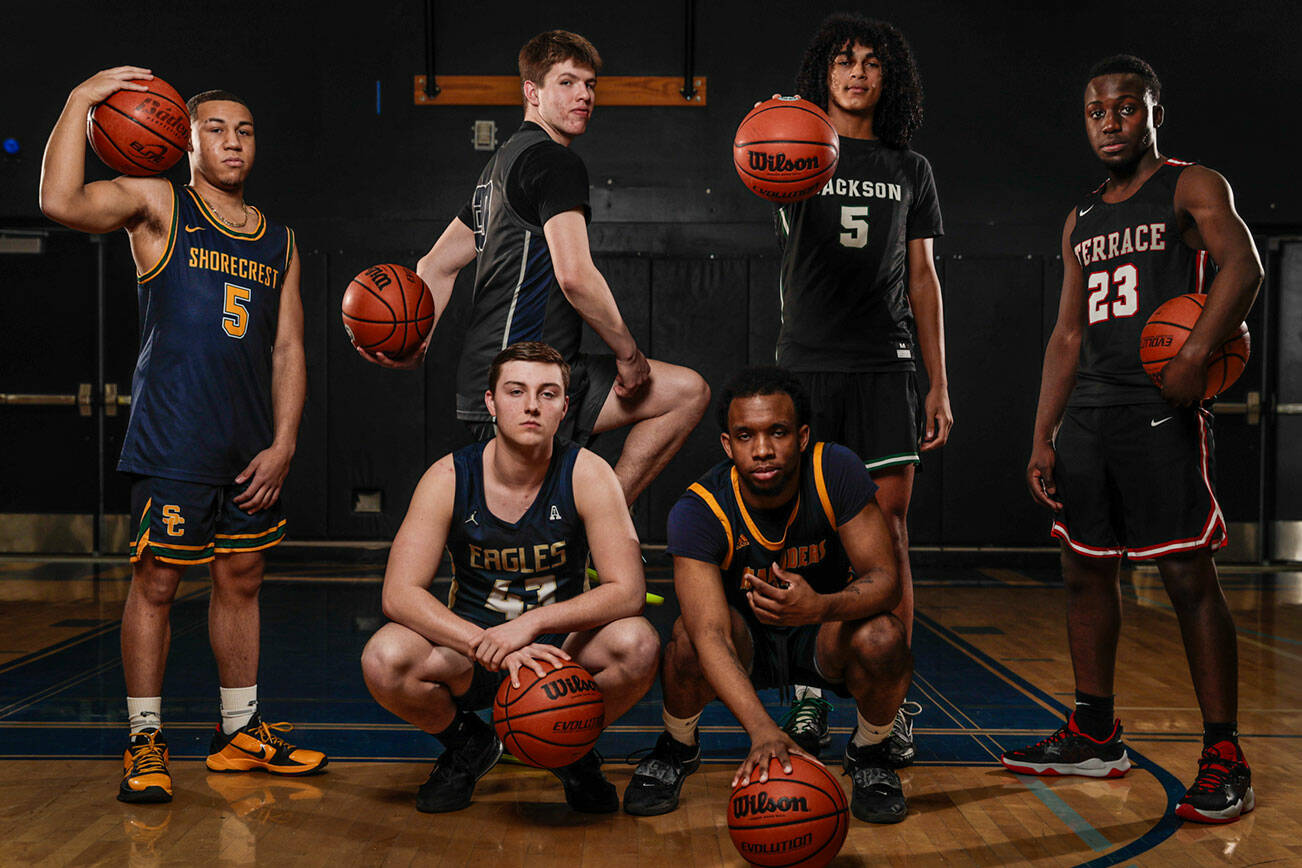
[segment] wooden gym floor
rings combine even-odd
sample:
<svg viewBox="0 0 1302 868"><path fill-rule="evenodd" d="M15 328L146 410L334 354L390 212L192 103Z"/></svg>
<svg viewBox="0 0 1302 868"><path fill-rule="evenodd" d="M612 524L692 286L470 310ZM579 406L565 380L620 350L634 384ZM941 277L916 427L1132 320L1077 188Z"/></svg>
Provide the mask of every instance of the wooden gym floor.
<svg viewBox="0 0 1302 868"><path fill-rule="evenodd" d="M193 569L178 595L164 705L176 794L172 804L130 807L115 800L124 732L124 690L118 651L120 610L130 575L124 561L0 561L0 865L48 864L509 865L742 865L727 835L724 812L730 776L747 743L727 712L715 703L702 721L707 764L687 781L680 810L657 818L579 816L566 809L559 785L548 773L503 763L481 781L469 810L433 817L413 810L414 789L425 777L438 745L374 705L361 681L357 657L379 620L379 566L273 563L263 594L263 650L260 682L265 719L296 724L289 740L330 752L327 774L300 779L208 774L201 761L216 714L217 685L206 636L207 573ZM1240 726L1257 793L1257 810L1231 826L1201 826L1176 822L1170 812L1196 770L1201 727L1176 623L1154 571L1127 573L1117 699L1135 769L1122 780L1024 778L1008 774L995 761L1000 750L1032 741L1056 727L1073 695L1063 619L1063 595L1056 570L918 568L917 674L910 696L925 707L917 722L919 762L901 773L910 805L909 818L894 827L853 822L837 865L1302 865L1302 572L1225 570L1222 578L1238 627L1241 674ZM652 744L660 728L658 688L601 738L607 773L622 791L633 769L626 756ZM670 599L647 613L663 632L676 614L667 570L651 568L650 586ZM826 762L837 763L854 718L851 703L838 700ZM782 711L773 692L765 696L775 714Z"/></svg>

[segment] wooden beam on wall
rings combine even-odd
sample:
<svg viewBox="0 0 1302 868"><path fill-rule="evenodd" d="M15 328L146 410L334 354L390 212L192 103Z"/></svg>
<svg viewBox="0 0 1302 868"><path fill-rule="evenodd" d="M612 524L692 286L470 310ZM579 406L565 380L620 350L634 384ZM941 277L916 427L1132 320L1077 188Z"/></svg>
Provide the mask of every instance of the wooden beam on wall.
<svg viewBox="0 0 1302 868"><path fill-rule="evenodd" d="M598 83L597 106L621 106L704 107L707 103L707 76L693 77L695 91L691 100L682 96L683 78L671 76L601 76ZM426 106L481 106L520 105L522 101L520 80L516 75L482 75L478 76L438 75L438 96L427 96L425 89L426 75L415 75L414 80L414 104Z"/></svg>

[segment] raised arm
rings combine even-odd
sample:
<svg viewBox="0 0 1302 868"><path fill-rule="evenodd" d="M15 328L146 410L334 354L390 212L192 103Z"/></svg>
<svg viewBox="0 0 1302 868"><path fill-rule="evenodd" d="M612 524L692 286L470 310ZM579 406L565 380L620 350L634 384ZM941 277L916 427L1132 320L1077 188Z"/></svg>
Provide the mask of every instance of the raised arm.
<svg viewBox="0 0 1302 868"><path fill-rule="evenodd" d="M945 445L953 420L948 393L942 296L939 279L934 263L932 238L917 238L909 241L907 251L909 298L917 329L919 348L928 377L929 389L924 402L925 422L921 451L929 451Z"/></svg>
<svg viewBox="0 0 1302 868"><path fill-rule="evenodd" d="M146 91L146 86L136 81L154 78L146 68L123 66L99 72L72 91L47 143L43 159L39 193L41 210L49 218L71 228L90 233L106 233L133 226L150 216L151 209L169 209L171 196L165 181L159 179L119 177L113 180L85 183L86 133L87 113L119 89Z"/></svg>
<svg viewBox="0 0 1302 868"><path fill-rule="evenodd" d="M1251 308L1262 280L1263 270L1249 230L1235 210L1232 191L1225 179L1215 171L1195 165L1181 174L1175 193L1176 213L1188 216L1194 226L1185 235L1208 252L1219 269L1207 292L1206 306L1180 352L1162 369L1162 396L1175 405L1189 405L1201 400L1206 384L1206 364L1211 353L1234 333Z"/></svg>
<svg viewBox="0 0 1302 868"><path fill-rule="evenodd" d="M614 391L621 397L632 395L642 387L650 374L649 364L627 328L606 280L592 261L584 215L581 210L575 209L559 213L547 220L543 227L556 278L568 301L615 354L619 373Z"/></svg>

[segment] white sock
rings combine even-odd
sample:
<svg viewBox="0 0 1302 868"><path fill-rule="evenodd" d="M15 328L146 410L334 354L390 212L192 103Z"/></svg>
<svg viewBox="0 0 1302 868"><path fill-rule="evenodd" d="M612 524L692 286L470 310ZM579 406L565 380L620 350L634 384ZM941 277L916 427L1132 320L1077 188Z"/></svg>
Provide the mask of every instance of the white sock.
<svg viewBox="0 0 1302 868"><path fill-rule="evenodd" d="M701 716L700 712L689 718L678 718L673 716L666 710L662 710L662 716L666 730L674 739L685 745L692 746L696 745L696 728Z"/></svg>
<svg viewBox="0 0 1302 868"><path fill-rule="evenodd" d="M872 724L863 717L862 712L857 711L857 729L851 742L858 747L863 747L877 744L886 740L893 728L895 716L893 715L887 723L880 725Z"/></svg>
<svg viewBox="0 0 1302 868"><path fill-rule="evenodd" d="M810 697L822 698L823 694L821 688L803 685L796 685L794 691L794 696L797 701L803 700Z"/></svg>
<svg viewBox="0 0 1302 868"><path fill-rule="evenodd" d="M235 732L247 724L257 710L258 705L257 694L257 684L248 687L232 688L220 687L221 723L223 733L228 735Z"/></svg>
<svg viewBox="0 0 1302 868"><path fill-rule="evenodd" d="M161 697L135 697L127 696L127 708L129 719L130 733L133 735L149 728L161 729Z"/></svg>

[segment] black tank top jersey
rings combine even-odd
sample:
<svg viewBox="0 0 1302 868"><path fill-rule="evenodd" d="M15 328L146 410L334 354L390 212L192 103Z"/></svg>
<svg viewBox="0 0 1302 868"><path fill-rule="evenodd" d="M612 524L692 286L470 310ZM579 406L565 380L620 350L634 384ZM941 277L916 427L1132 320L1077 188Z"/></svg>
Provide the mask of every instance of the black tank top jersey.
<svg viewBox="0 0 1302 868"><path fill-rule="evenodd" d="M455 504L447 545L454 569L454 579L449 596L449 608L457 615L484 627L501 624L532 608L572 598L585 590L588 543L585 529L575 506L572 476L580 446L555 444L548 471L533 503L517 522L506 522L491 514L485 500L483 456L488 441L467 446L453 453L456 479Z"/></svg>
<svg viewBox="0 0 1302 868"><path fill-rule="evenodd" d="M1210 282L1211 263L1207 251L1191 249L1182 239L1174 204L1175 187L1181 174L1191 163L1169 159L1131 196L1123 202L1109 203L1102 200L1103 184L1077 206L1075 227L1069 238L1084 278L1086 327L1082 342L1076 384L1068 403L1072 406L1100 406L1140 403L1164 403L1160 392L1142 368L1139 353L1141 331L1154 310L1169 298L1186 293L1203 293Z"/></svg>
<svg viewBox="0 0 1302 868"><path fill-rule="evenodd" d="M837 533L837 504L833 504L824 472L824 453L829 444L820 442L807 449L802 459L801 481L795 503L769 516L748 509L741 497L739 476L730 460L718 464L689 487L682 499L695 498L704 503L722 528L728 547L719 565L728 604L740 612L754 628L783 634L794 629L758 624L746 599L747 571L765 581L774 581L771 566L775 561L785 570L799 573L818 593L834 593L842 589L852 577L850 564ZM670 545L669 554L684 554ZM871 487L864 501L872 498ZM850 518L859 511L852 509Z"/></svg>
<svg viewBox="0 0 1302 868"><path fill-rule="evenodd" d="M473 301L458 370L457 393L457 418L466 421L490 421L483 399L492 359L505 347L518 341L540 341L555 347L571 365L577 357L581 338L582 319L560 290L541 225L525 220L511 205L505 190L513 165L528 148L553 140L540 128L530 123L509 138L490 160L482 172L472 200L475 237L478 252Z"/></svg>
<svg viewBox="0 0 1302 868"><path fill-rule="evenodd" d="M782 316L777 348L777 363L790 370L860 372L914 369L913 318L908 298L907 271L907 241L939 236L944 230L934 180L929 162L915 151L893 149L875 140L843 138L836 173L819 194L802 201L783 205L775 212L782 253L780 284Z"/></svg>
<svg viewBox="0 0 1302 868"><path fill-rule="evenodd" d="M288 227L271 222L252 206L250 225L239 231L223 224L189 186L173 190L172 221L165 253L156 265L137 279L141 343L133 379L131 413L118 469L126 472L215 485L229 485L253 457L272 443L274 433L271 400L271 356L277 328L281 288L293 253L294 235Z"/></svg>

